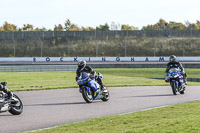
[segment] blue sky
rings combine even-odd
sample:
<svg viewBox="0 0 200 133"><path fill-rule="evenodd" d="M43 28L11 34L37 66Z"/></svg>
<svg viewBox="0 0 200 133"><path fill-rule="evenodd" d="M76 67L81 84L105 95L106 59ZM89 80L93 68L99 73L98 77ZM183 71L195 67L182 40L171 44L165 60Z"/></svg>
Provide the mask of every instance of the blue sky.
<svg viewBox="0 0 200 133"><path fill-rule="evenodd" d="M63 26L66 19L69 18L71 22L80 26L88 26L95 27L107 22L110 26L112 21L118 24L126 24L140 28L149 24L153 24L157 23L160 18L164 19L168 22L170 21L181 22L183 23L188 20L190 22L194 23L198 20L200 20L200 7L199 9L200 1L198 0L141 0L0 0L0 26L2 26L5 21L16 25L21 28L25 24L30 24L34 25L34 28L38 27L40 28L44 27L48 29L53 29L54 25L62 24Z"/></svg>

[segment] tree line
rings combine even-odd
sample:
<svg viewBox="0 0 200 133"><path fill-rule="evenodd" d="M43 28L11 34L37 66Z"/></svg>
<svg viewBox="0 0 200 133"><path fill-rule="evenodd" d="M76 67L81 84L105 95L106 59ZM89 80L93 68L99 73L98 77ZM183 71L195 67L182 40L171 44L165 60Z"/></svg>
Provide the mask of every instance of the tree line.
<svg viewBox="0 0 200 133"><path fill-rule="evenodd" d="M0 32L3 31L7 32L24 31L91 31L98 30L102 31L117 30L139 30L139 28L137 27L126 24L122 24L122 25L112 22L111 25L108 25L108 23L103 24L98 26L95 28L88 26L89 27L78 26L78 25L71 22L70 19L67 19L64 23L64 25L60 24L56 25L55 24L53 29L48 29L44 27L40 28L36 27L36 28L31 24L24 24L23 27L17 27L17 25L9 23L7 21L2 25L4 26L0 26ZM198 20L197 19L196 23L190 23L189 21L185 21L185 23L183 23L172 21L168 22L163 19L161 19L155 24L150 24L146 26L143 26L141 30L200 30L200 21Z"/></svg>

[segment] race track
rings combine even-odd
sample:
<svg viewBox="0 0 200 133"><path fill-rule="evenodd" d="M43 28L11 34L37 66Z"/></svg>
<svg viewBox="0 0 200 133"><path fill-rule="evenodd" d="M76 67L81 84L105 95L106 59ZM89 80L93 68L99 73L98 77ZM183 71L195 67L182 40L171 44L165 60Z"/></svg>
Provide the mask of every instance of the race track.
<svg viewBox="0 0 200 133"><path fill-rule="evenodd" d="M24 104L24 112L18 116L14 116L7 112L5 113L0 113L0 122L1 124L0 133L13 133L33 130L50 127L73 122L82 121L97 117L104 116L134 112L156 107L186 102L198 99L200 99L200 87L197 86L187 87L186 94L173 96L170 86L163 87L163 86L152 87L146 86L147 87L140 86L142 87L109 87L110 95L110 99L108 102L96 101L91 104L87 104L83 99L77 88L67 89L34 91L18 92L15 93L20 97Z"/></svg>

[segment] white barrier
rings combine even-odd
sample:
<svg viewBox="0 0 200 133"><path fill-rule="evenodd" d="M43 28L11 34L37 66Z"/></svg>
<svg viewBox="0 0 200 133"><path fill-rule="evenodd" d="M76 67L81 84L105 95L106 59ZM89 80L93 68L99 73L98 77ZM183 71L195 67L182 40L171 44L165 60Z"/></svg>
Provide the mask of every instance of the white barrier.
<svg viewBox="0 0 200 133"><path fill-rule="evenodd" d="M86 60L88 62L168 62L169 58L170 57L1 57L0 60L0 62L76 62L80 60ZM200 57L177 57L177 61L184 62L200 62Z"/></svg>

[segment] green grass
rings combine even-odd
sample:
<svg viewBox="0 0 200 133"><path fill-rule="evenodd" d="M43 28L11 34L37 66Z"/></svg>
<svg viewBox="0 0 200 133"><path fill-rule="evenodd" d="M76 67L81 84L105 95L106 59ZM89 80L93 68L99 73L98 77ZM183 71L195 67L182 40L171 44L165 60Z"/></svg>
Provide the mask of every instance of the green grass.
<svg viewBox="0 0 200 133"><path fill-rule="evenodd" d="M8 81L8 88L9 88L14 91L29 90L34 90L47 89L51 89L66 88L77 87L77 85L75 81L75 72L42 72L24 73L16 73L18 72L11 73L7 72L5 73L0 73L0 81Z"/></svg>
<svg viewBox="0 0 200 133"><path fill-rule="evenodd" d="M13 91L32 90L49 89L70 88L78 87L75 81L75 72L45 72L25 73L7 72L3 73L4 72L0 73L0 81L8 81L8 88L12 90ZM104 75L103 81L106 86L164 86L169 85L169 83L165 83L164 80L155 79L153 78L162 78L164 79L165 75L164 71L166 70L162 68L114 68L116 69L111 68L107 68L105 69L95 69L96 72L100 72ZM188 78L200 78L200 69L185 69L188 74ZM200 82L188 82L188 85L200 85Z"/></svg>
<svg viewBox="0 0 200 133"><path fill-rule="evenodd" d="M82 122L66 124L58 127L45 130L40 130L33 133L94 133L92 132L99 133L179 133L196 133L200 132L200 123L199 119L200 109L200 101L195 101L197 102L193 102L187 103L174 105L166 107L160 108L144 111L122 115L117 115L113 116L103 117L93 119Z"/></svg>

